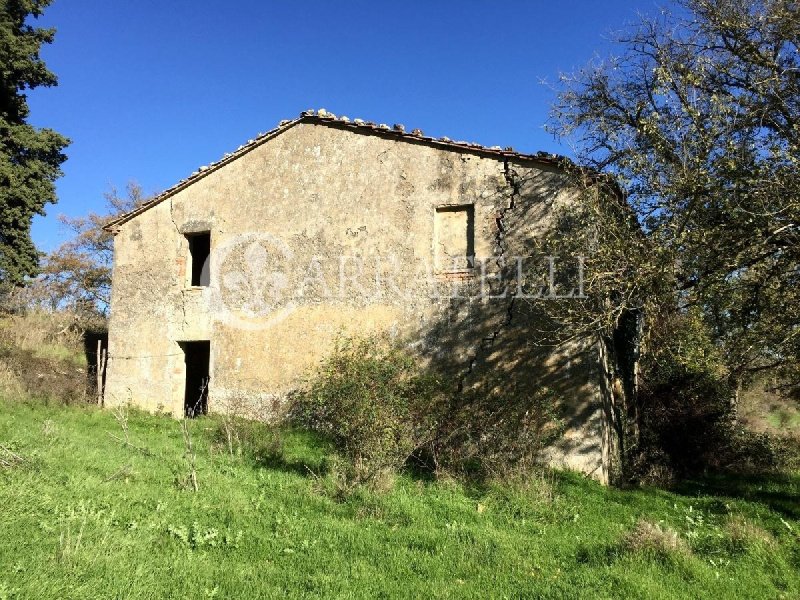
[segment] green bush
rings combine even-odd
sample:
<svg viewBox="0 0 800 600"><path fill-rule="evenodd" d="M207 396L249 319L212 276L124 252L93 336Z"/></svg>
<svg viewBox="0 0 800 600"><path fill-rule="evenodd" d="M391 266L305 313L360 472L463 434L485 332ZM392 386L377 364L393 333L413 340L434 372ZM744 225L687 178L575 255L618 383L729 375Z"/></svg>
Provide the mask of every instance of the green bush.
<svg viewBox="0 0 800 600"><path fill-rule="evenodd" d="M641 414L641 437L638 457L634 469L639 477L652 483L664 483L668 480L709 470L750 470L771 469L777 451L768 440L737 428L734 422L735 392L723 357L714 343L708 326L695 310L663 319L652 342L653 350L642 363L642 384L640 392ZM660 473L659 478L648 477L653 473Z"/></svg>
<svg viewBox="0 0 800 600"><path fill-rule="evenodd" d="M472 478L499 480L515 480L529 478L540 466L542 451L563 433L563 423L559 416L557 395L547 387L541 387L532 394L522 396L497 390L475 389L465 391L454 398L448 411L440 423L437 437L430 448L438 470L445 470Z"/></svg>
<svg viewBox="0 0 800 600"><path fill-rule="evenodd" d="M541 450L561 434L562 427L557 414L557 399L550 389L543 388L522 398L504 389L502 382L492 386L456 391L456 377L449 377L421 367L419 357L380 338L341 340L302 392L296 394L290 413L299 424L329 436L343 460L335 465L336 489L345 490L353 484L368 483L373 487L385 487L393 472L405 466L424 473L449 474L481 479L525 479L538 469Z"/></svg>
<svg viewBox="0 0 800 600"><path fill-rule="evenodd" d="M347 480L358 483L372 482L402 467L413 453L431 442L435 436L440 413L446 404L447 394L440 378L421 369L415 357L409 353L391 345L384 340L373 337L361 340L347 339L338 341L331 355L323 362L319 371L311 380L306 388L293 399L291 413L300 423L329 436L348 465Z"/></svg>

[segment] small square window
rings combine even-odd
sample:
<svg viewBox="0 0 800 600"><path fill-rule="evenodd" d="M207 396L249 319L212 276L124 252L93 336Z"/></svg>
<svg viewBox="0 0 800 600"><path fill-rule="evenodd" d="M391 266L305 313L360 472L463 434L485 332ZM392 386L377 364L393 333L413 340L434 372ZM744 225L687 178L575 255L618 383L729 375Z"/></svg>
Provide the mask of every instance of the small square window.
<svg viewBox="0 0 800 600"><path fill-rule="evenodd" d="M469 270L474 267L474 205L459 205L457 206L442 206L436 208L434 228L435 244L435 261L437 270L448 272Z"/></svg>
<svg viewBox="0 0 800 600"><path fill-rule="evenodd" d="M209 261L211 242L211 237L210 232L199 232L195 233L185 234L189 244L189 258L187 268L189 275L189 282L191 286L197 286L204 287L210 285L210 268Z"/></svg>

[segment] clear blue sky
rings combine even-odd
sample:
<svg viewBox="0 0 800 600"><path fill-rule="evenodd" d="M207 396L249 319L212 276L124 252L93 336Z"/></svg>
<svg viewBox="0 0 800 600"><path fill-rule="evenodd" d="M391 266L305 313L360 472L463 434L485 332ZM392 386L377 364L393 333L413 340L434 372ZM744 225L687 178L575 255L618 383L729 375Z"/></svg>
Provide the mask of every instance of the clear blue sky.
<svg viewBox="0 0 800 600"><path fill-rule="evenodd" d="M55 43L42 51L47 64L59 76L59 86L30 93L31 123L51 127L73 139L58 187L59 203L48 207L46 217L35 219L33 235L40 250L51 250L68 236L56 218L59 213L75 216L103 208L103 191L136 179L148 193L160 191L251 138L308 108L324 108L338 115L422 128L427 134L533 151L571 153L542 129L554 92L541 82L556 83L558 74L584 65L596 53L607 54L609 33L636 20L638 12L653 14L668 0L570 0L548 1L435 0L322 2L318 0L213 2L206 0L134 1L56 0L38 23L58 28Z"/></svg>

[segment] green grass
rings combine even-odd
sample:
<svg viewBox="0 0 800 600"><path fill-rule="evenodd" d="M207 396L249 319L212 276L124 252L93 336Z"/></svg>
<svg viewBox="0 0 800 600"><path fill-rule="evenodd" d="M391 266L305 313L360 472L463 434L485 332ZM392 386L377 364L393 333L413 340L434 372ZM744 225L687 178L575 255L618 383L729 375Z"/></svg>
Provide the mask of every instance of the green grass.
<svg viewBox="0 0 800 600"><path fill-rule="evenodd" d="M228 454L213 443L217 422L207 417L190 423L197 454L198 493L180 484L188 473L179 421L130 411L129 440L147 453L117 442L124 435L112 412L0 401L0 444L25 460L17 462L1 449L0 474L0 598L254 598L265 597L604 598L796 598L800 596L800 477L763 479L713 479L685 484L680 492L608 489L574 474L557 474L524 488L497 485L473 486L400 477L392 490L381 494L362 490L340 501L325 493L308 468L319 474L325 470L327 447L306 432L285 432L283 455L267 463ZM620 542L641 518L677 531L690 549L676 552L633 550ZM734 531L728 523L750 523Z"/></svg>
<svg viewBox="0 0 800 600"><path fill-rule="evenodd" d="M800 440L800 408L796 399L789 397L777 390L773 389L775 382L770 379L758 380L742 392L738 411L742 423L750 429L779 436L790 437Z"/></svg>

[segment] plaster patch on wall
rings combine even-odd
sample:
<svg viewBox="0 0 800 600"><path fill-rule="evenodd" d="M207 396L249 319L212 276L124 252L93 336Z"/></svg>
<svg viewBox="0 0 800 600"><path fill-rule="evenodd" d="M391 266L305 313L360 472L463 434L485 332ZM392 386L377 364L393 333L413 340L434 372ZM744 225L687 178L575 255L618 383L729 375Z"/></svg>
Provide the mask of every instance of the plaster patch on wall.
<svg viewBox="0 0 800 600"><path fill-rule="evenodd" d="M451 205L436 207L435 214L434 230L435 260L436 269L440 271L456 271L469 269L474 266L474 205L451 206Z"/></svg>

